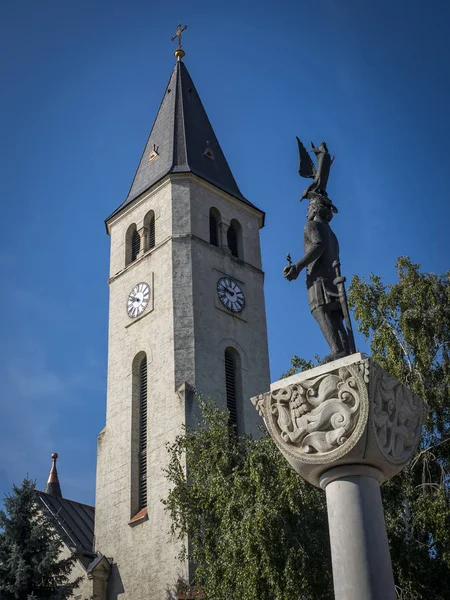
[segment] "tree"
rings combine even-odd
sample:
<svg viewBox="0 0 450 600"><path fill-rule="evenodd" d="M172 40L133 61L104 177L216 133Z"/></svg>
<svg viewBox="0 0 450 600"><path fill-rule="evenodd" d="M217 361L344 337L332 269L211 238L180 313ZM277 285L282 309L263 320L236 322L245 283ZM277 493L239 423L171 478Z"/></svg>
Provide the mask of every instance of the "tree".
<svg viewBox="0 0 450 600"><path fill-rule="evenodd" d="M449 597L450 581L450 363L450 271L440 275L420 272L420 265L412 263L408 257L400 257L396 265L399 280L395 284L385 285L380 277L372 274L367 282L359 277L354 277L349 290L349 300L360 330L370 343L371 354L374 360L388 372L404 383L427 403L429 412L418 451L408 467L382 487L382 492L395 579L403 598L443 599Z"/></svg>
<svg viewBox="0 0 450 600"><path fill-rule="evenodd" d="M325 507L325 495L307 484L292 470L268 436L256 441L247 436L238 436L230 431L227 411L223 411L210 401L200 400L203 416L196 429L188 430L169 447L170 459L167 475L173 487L164 503L172 518L172 531L182 540L189 531L189 548L184 550L182 558L187 556L196 566L195 583L202 586L208 599L223 600L238 598L242 600L291 600L304 598L329 599L331 592L330 570L323 566L330 562L328 535L324 521ZM184 466L189 465L187 479Z"/></svg>
<svg viewBox="0 0 450 600"><path fill-rule="evenodd" d="M169 449L171 459L167 475L173 487L165 503L173 522L173 530L182 540L189 532L189 547L184 551L197 566L195 581L203 585L207 598L252 600L262 598L277 600L332 599L331 568L324 493L303 482L290 467L267 435L257 440L230 434L227 415L210 403L203 402L203 418L197 429L180 436ZM419 448L408 468L381 487L398 597L407 600L443 600L449 597L450 581L450 508L449 485L450 433L450 293L449 274L420 273L420 266L403 257L397 263L398 283L386 286L379 276L371 275L368 282L356 275L349 289L349 302L354 311L359 330L370 343L371 355L377 363L427 401L430 411ZM293 356L292 367L284 376L313 367L313 362ZM184 473L188 464L188 480Z"/></svg>
<svg viewBox="0 0 450 600"><path fill-rule="evenodd" d="M0 510L0 597L4 600L26 600L34 598L41 600L64 600L70 597L73 591L77 587L79 580L69 583L68 578L76 557L60 559L62 542L55 532L51 521L39 508L36 502L35 482L25 478L21 487L13 486L13 492L5 496L5 510Z"/></svg>

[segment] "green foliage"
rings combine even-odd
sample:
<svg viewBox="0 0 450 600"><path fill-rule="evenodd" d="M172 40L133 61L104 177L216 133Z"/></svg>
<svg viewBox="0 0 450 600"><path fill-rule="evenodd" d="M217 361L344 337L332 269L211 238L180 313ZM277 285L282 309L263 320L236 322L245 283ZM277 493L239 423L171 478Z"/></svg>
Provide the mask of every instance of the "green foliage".
<svg viewBox="0 0 450 600"><path fill-rule="evenodd" d="M299 600L305 597L319 599L331 598L330 570L323 567L330 562L324 494L307 484L294 472L267 436L255 441L247 436L239 437L230 433L227 414L209 401L200 400L203 413L202 421L195 430L188 430L169 447L171 459L167 473L172 489L165 503L173 521L173 532L182 540L189 531L189 548L183 551L196 566L195 584L203 586L207 598L218 600L237 598L241 600ZM185 464L189 465L187 478L185 474Z"/></svg>
<svg viewBox="0 0 450 600"><path fill-rule="evenodd" d="M62 542L54 532L51 521L38 507L36 501L35 482L25 478L21 487L13 486L13 494L7 494L4 502L5 510L0 510L0 597L4 600L28 600L34 598L38 600L64 600L71 596L73 589L78 585L78 581L69 583L67 579L75 559L71 557L66 559L59 559Z"/></svg>
<svg viewBox="0 0 450 600"><path fill-rule="evenodd" d="M410 465L400 474L382 487L388 533L396 581L405 598L418 599L443 599L449 597L450 581L450 499L449 491L450 427L450 370L449 355L450 333L450 296L449 271L440 276L433 273L420 273L420 265L411 263L408 257L400 257L397 263L398 282L391 285L384 284L381 277L372 274L368 282L355 275L349 290L349 302L358 323L358 330L370 341L371 355L377 363L419 395L428 405L430 411L419 448Z"/></svg>
<svg viewBox="0 0 450 600"><path fill-rule="evenodd" d="M291 368L289 369L281 375L281 378L286 378L297 373L305 371L315 367L319 364L320 360L318 356L316 356L314 361L306 360L297 356L293 356L291 359Z"/></svg>
<svg viewBox="0 0 450 600"><path fill-rule="evenodd" d="M333 597L330 577L331 569L324 493L301 481L268 437L255 441L245 437L230 436L227 416L212 404L203 402L203 420L195 431L188 431L169 448L171 460L167 475L173 487L165 504L173 519L173 531L182 540L189 531L189 559L197 564L196 581L204 586L208 598L220 600L230 599L319 600ZM361 332L370 343L372 357L384 368L425 400L430 410L419 449L408 467L382 487L387 527L398 596L405 600L443 600L450 597L450 504L449 500L450 418L450 295L449 274L420 273L419 266L402 256L397 263L398 283L386 286L379 276L371 275L368 282L356 275L349 289L349 302ZM293 356L292 367L283 377L315 366L314 362ZM187 480L185 473L185 464L189 466Z"/></svg>

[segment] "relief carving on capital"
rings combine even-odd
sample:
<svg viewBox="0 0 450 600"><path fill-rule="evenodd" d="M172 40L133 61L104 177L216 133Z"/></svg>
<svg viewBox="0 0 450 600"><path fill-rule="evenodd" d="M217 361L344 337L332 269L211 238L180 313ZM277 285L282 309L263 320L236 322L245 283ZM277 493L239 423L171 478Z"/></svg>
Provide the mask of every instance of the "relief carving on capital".
<svg viewBox="0 0 450 600"><path fill-rule="evenodd" d="M421 399L412 392L405 386L377 365L374 369L372 399L372 426L378 446L384 457L392 463L401 464L407 462L411 457L419 441L422 427L426 417L427 410Z"/></svg>
<svg viewBox="0 0 450 600"><path fill-rule="evenodd" d="M357 441L361 435L367 421L368 405L367 385L368 379L368 360L361 363L342 367L334 371L325 373L310 379L303 380L255 399L255 406L263 416L270 431L290 448L309 462L335 451L347 452ZM354 443L348 444L351 437Z"/></svg>

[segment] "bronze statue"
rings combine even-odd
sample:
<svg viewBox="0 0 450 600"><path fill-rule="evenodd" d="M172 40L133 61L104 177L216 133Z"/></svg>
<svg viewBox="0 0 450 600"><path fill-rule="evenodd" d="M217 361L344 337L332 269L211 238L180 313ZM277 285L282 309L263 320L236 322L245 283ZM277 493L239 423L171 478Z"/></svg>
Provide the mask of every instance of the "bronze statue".
<svg viewBox="0 0 450 600"><path fill-rule="evenodd" d="M314 181L305 191L303 198L309 198L307 222L304 231L304 257L294 264L289 263L284 269L284 277L290 281L296 279L301 271L306 267L306 283L310 308L332 352L322 362L328 362L356 352L344 285L345 279L340 272L339 249L338 241L329 224L333 217L333 213L337 213L337 209L328 197L326 190L332 160L324 141L317 149L311 144L312 148L318 159L317 171L302 142L298 139L300 162L299 174L303 177L313 177Z"/></svg>

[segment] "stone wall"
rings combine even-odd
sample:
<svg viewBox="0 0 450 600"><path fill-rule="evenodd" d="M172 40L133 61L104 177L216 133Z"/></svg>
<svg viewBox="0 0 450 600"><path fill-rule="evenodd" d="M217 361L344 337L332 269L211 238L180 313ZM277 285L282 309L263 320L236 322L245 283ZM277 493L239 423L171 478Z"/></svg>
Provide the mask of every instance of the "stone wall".
<svg viewBox="0 0 450 600"><path fill-rule="evenodd" d="M119 594L130 600L173 597L178 579L187 579L188 566L177 559L181 544L169 536L170 523L160 499L167 496L168 484L163 472L168 460L166 447L192 418L192 394L176 393L185 382L220 402L225 402L224 350L228 346L236 347L242 359L242 392L240 409L246 431L257 433L257 425L262 422L247 400L269 386L267 339L259 239L260 213L191 175L171 175L110 220L111 250L108 379L106 426L99 434L98 451L96 511L96 550L113 559L108 598L115 599ZM132 479L133 466L132 447L137 435L137 421L132 419L133 363L138 353L147 355L148 385L148 514L146 519L129 524L136 511L136 482ZM209 244L209 208L214 205L221 213L224 233L231 219L237 219L242 227L244 260L234 258L226 248L217 248ZM137 260L125 266L125 244L127 230L133 223L142 233L145 217L151 209L155 214L156 245L153 249L139 252ZM241 284L246 296L246 308L234 316L217 301L216 282L223 275L231 276ZM133 286L145 281L151 286L151 301L140 317L131 320L126 311L126 299Z"/></svg>

